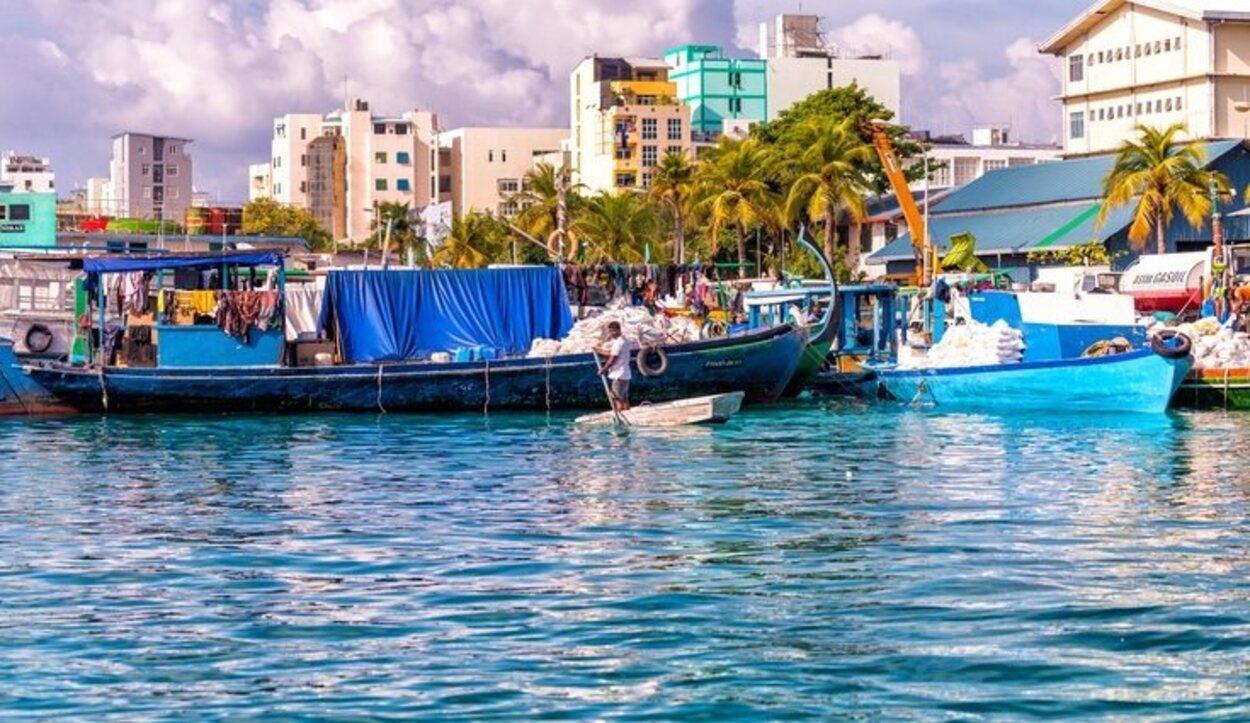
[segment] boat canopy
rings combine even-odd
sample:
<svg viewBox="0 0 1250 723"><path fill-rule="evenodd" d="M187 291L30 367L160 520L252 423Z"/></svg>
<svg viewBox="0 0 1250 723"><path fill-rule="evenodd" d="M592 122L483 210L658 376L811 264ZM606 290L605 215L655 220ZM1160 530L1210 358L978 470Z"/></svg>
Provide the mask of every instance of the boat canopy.
<svg viewBox="0 0 1250 723"><path fill-rule="evenodd" d="M214 254L172 254L156 256L133 256L81 257L81 269L87 273L121 273L141 271L153 271L180 268L211 268L223 265L268 266L283 267L283 255L275 251L238 251ZM77 258L70 266L77 266Z"/></svg>
<svg viewBox="0 0 1250 723"><path fill-rule="evenodd" d="M333 271L328 275L318 328L340 341L344 360L351 363L424 359L436 352L478 347L490 348L503 355L525 354L537 338L562 339L574 324L560 269L552 267L524 268L460 270Z"/></svg>

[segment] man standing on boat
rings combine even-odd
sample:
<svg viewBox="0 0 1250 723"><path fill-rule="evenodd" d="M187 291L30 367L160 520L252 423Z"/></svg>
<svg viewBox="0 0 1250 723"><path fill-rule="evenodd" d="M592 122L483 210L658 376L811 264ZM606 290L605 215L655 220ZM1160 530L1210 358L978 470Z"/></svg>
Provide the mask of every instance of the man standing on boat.
<svg viewBox="0 0 1250 723"><path fill-rule="evenodd" d="M623 337L620 322L612 321L607 324L608 342L599 352L607 358L599 367L599 375L606 375L610 382L611 401L615 412L623 412L629 410L629 389L632 376L630 366L630 342Z"/></svg>

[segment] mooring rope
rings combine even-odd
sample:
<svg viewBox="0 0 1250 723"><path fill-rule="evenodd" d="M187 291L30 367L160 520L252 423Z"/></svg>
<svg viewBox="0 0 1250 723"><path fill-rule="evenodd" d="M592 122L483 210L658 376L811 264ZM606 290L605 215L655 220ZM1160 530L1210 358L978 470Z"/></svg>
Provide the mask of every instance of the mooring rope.
<svg viewBox="0 0 1250 723"><path fill-rule="evenodd" d="M108 397L104 373L104 366L102 362L98 368L98 376L102 397L102 404L104 411L108 411Z"/></svg>
<svg viewBox="0 0 1250 723"><path fill-rule="evenodd" d="M483 409L483 414L488 414L490 401L490 364L489 360L486 360L484 369L485 379L485 397Z"/></svg>
<svg viewBox="0 0 1250 723"><path fill-rule="evenodd" d="M551 386L550 382L551 370L551 356L545 356L545 363L546 380L545 399L546 409L549 413L552 409L551 402Z"/></svg>
<svg viewBox="0 0 1250 723"><path fill-rule="evenodd" d="M382 383L384 366L379 363L377 378L377 396L376 403L380 413L385 414L387 413L382 402Z"/></svg>

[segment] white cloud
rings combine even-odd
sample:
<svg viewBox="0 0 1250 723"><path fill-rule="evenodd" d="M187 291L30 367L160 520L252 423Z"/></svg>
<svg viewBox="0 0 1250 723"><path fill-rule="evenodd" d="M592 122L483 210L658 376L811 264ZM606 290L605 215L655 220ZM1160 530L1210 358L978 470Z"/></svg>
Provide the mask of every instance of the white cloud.
<svg viewBox="0 0 1250 723"><path fill-rule="evenodd" d="M856 55L877 54L887 56L899 62L902 73L906 75L918 75L924 70L924 47L919 35L908 24L873 13L862 17L848 25L838 27L828 34L827 38L845 55Z"/></svg>

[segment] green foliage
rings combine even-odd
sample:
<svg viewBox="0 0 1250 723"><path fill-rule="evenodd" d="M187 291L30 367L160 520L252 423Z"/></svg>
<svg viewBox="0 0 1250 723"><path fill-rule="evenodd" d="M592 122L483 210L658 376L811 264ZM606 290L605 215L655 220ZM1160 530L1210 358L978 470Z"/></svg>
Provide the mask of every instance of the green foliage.
<svg viewBox="0 0 1250 723"><path fill-rule="evenodd" d="M505 260L508 255L507 239L508 235L506 224L487 213L471 212L454 219L448 237L432 252L431 261L435 267L463 269L483 267L495 260Z"/></svg>
<svg viewBox="0 0 1250 723"><path fill-rule="evenodd" d="M279 203L271 198L263 198L251 201L243 208L242 234L296 237L303 238L313 250L329 250L334 246L330 234L310 212L304 209Z"/></svg>
<svg viewBox="0 0 1250 723"><path fill-rule="evenodd" d="M160 221L152 219L126 218L109 219L106 227L108 232L155 234L159 233L170 234L181 234L181 228L178 223L171 220Z"/></svg>
<svg viewBox="0 0 1250 723"><path fill-rule="evenodd" d="M371 234L366 247L371 250L383 251L387 240L387 226L390 225L389 242L389 250L392 255L392 262L400 263L406 260L407 254L410 248L418 265L426 266L429 262L428 245L417 234L410 205L406 203L392 202L384 202L379 205L376 217L371 223Z"/></svg>
<svg viewBox="0 0 1250 723"><path fill-rule="evenodd" d="M778 198L768 183L774 159L771 150L755 138L738 140L722 137L717 146L710 150L702 162L696 178L698 201L694 208L696 216L709 224L707 239L709 251L715 254L719 246L720 237L726 228L733 230L736 240L737 260L740 265L749 262L745 236L749 230L759 227L774 231L781 230ZM739 274L746 275L745 265Z"/></svg>
<svg viewBox="0 0 1250 723"><path fill-rule="evenodd" d="M583 257L591 261L612 260L638 264L645 259L647 245L651 244L651 256L653 260L664 259L663 245L653 243L659 237L660 219L657 207L642 196L628 191L619 193L604 192L586 199L572 227L581 239Z"/></svg>
<svg viewBox="0 0 1250 723"><path fill-rule="evenodd" d="M1165 129L1136 125L1137 138L1125 141L1120 147L1112 169L1103 181L1103 192L1107 199L1098 216L1098 225L1102 225L1111 210L1132 203L1135 207L1128 235L1131 246L1142 252L1152 231L1156 236L1156 253L1166 253L1165 233L1177 210L1196 229L1201 227L1212 210L1211 187L1221 194L1229 193L1228 179L1220 173L1206 170L1204 149L1198 144L1177 142L1177 136L1188 131L1184 123L1177 123Z"/></svg>
<svg viewBox="0 0 1250 723"><path fill-rule="evenodd" d="M1092 241L1064 249L1029 252L1026 258L1028 262L1046 265L1061 265L1071 267L1108 266L1115 260L1123 256L1126 252L1110 252L1102 242L1096 241Z"/></svg>
<svg viewBox="0 0 1250 723"><path fill-rule="evenodd" d="M652 184L648 194L649 199L667 208L671 215L673 236L670 258L680 263L684 260L684 255L686 224L690 204L696 188L696 166L685 152L669 152L663 156L658 164L651 169L652 177Z"/></svg>
<svg viewBox="0 0 1250 723"><path fill-rule="evenodd" d="M806 222L823 227L825 257L833 264L841 256L836 249L837 222L844 217L857 224L865 216L864 195L870 191L870 182L867 176L868 162L875 157L875 151L861 138L849 119L842 121L813 117L790 129L782 143L780 155L784 164L784 176L789 178L789 191L786 198L784 217L789 222ZM858 248L852 242L847 251Z"/></svg>

